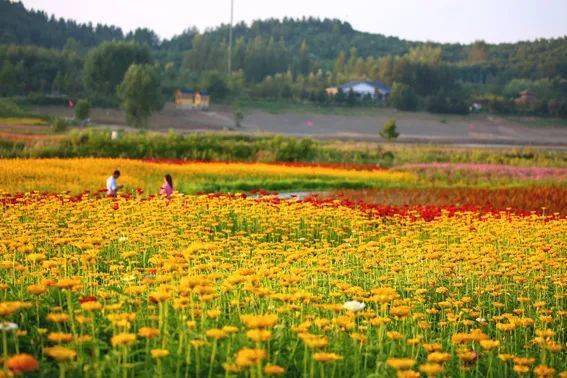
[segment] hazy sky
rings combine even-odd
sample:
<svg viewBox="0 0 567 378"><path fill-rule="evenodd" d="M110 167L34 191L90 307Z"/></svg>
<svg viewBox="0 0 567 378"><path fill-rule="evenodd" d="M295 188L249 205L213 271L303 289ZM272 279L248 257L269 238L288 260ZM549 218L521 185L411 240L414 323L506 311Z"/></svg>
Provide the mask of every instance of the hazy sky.
<svg viewBox="0 0 567 378"><path fill-rule="evenodd" d="M546 37L555 37L567 35L567 0L362 0L235 0L235 21L249 21L257 19L310 16L337 18L350 22L356 30L385 34L412 40L451 42L469 42L480 39L492 42L509 42ZM117 25L127 31L140 27L149 27L162 37L170 37L181 32L189 26L197 26L200 30L228 22L230 0L28 0L22 0L27 7L43 10L58 17L70 18L83 22L103 23Z"/></svg>

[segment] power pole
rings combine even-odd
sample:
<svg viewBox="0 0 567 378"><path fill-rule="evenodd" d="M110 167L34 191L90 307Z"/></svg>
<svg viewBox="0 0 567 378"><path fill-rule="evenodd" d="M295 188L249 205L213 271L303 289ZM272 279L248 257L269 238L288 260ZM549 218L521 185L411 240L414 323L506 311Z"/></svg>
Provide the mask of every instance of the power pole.
<svg viewBox="0 0 567 378"><path fill-rule="evenodd" d="M234 0L231 0L231 7L230 18L229 33L228 54L228 74L231 75L232 71L232 49L233 29L234 5Z"/></svg>

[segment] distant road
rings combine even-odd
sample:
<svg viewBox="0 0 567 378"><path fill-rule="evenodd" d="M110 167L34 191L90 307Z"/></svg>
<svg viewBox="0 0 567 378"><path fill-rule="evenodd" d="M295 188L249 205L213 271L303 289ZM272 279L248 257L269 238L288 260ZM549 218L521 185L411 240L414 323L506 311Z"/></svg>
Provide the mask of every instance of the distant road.
<svg viewBox="0 0 567 378"><path fill-rule="evenodd" d="M486 115L475 115L463 116L422 113L398 112L391 109L347 109L337 114L325 114L303 111L286 111L274 113L260 110L246 110L242 128L237 131L251 134L264 133L310 137L322 139L336 139L368 141L379 141L378 131L389 118L397 119L400 142L425 143L446 143L450 144L498 146L505 145L521 146L525 145L567 147L567 121L557 121L533 118L508 118ZM159 131L173 130L178 132L213 131L234 129L233 112L228 106L217 106L206 112L176 109L172 104L168 104L165 109L151 118L152 129ZM116 109L93 109L92 118L96 124L124 127L124 113ZM72 117L72 111L66 107L35 107L34 112L39 113Z"/></svg>

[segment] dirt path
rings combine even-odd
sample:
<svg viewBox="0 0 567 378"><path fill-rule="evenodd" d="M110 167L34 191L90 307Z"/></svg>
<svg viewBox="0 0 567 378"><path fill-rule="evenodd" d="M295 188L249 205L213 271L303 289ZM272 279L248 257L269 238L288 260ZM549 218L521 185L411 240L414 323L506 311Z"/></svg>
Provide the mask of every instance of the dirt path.
<svg viewBox="0 0 567 378"><path fill-rule="evenodd" d="M555 126L529 126L500 117L483 115L458 116L400 112L390 109L380 109L372 110L364 109L359 112L353 109L347 114L322 114L311 112L297 112L287 111L275 113L259 110L246 110L242 128L236 131L253 134L264 133L311 137L325 139L345 139L367 141L379 141L378 131L389 118L396 118L400 135L398 140L402 142L445 143L467 145L518 145L567 146L567 127L559 125ZM158 131L173 130L177 132L212 131L234 129L233 111L228 106L213 106L211 110L204 112L178 109L172 104L167 104L163 110L150 118L151 129ZM97 124L118 127L125 127L125 118L122 111L115 109L92 109L92 119ZM72 117L72 110L60 107L43 106L34 108L33 111L42 114Z"/></svg>

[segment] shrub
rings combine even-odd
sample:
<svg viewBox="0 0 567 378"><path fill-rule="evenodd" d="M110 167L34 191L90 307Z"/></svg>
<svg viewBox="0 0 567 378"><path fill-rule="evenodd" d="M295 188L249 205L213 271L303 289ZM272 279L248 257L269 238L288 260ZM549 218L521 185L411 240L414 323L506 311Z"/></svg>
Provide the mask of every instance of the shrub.
<svg viewBox="0 0 567 378"><path fill-rule="evenodd" d="M0 99L0 116L5 117L15 117L24 115L25 113L14 101L7 99Z"/></svg>
<svg viewBox="0 0 567 378"><path fill-rule="evenodd" d="M88 100L82 99L76 103L75 108L75 118L78 120L82 121L88 118L89 118L90 110L90 104Z"/></svg>
<svg viewBox="0 0 567 378"><path fill-rule="evenodd" d="M62 133L68 130L68 125L67 121L61 118L56 118L52 120L51 126L51 130L55 133Z"/></svg>
<svg viewBox="0 0 567 378"><path fill-rule="evenodd" d="M399 135L398 131L397 133L397 128L396 121L394 118L390 119L384 124L383 128L379 133L381 137L389 141L394 139L398 137Z"/></svg>

